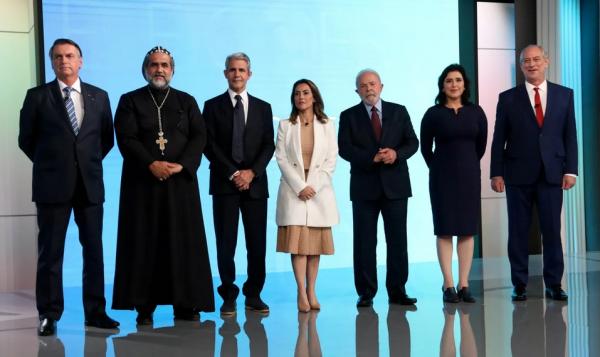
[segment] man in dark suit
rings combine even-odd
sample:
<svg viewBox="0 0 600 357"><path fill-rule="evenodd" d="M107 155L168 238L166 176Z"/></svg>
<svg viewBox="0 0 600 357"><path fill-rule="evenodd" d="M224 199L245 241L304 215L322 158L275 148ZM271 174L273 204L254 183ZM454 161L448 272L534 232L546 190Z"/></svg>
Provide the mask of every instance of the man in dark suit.
<svg viewBox="0 0 600 357"><path fill-rule="evenodd" d="M261 300L260 296L265 280L266 233L268 186L266 168L274 152L274 138L272 110L269 104L248 94L246 89L246 85L252 74L250 67L250 60L245 53L234 53L226 58L224 74L228 82L229 88L225 93L206 101L203 111L208 133L208 141L205 154L210 162L210 193L213 197L213 215L217 249L217 259L219 272L222 284L217 289L224 301L220 311L225 316L236 314L236 299L240 290L235 284L235 267L234 258L237 241L238 226L240 211L244 227L248 262L247 273L248 277L243 287L246 309L268 313L270 308Z"/></svg>
<svg viewBox="0 0 600 357"><path fill-rule="evenodd" d="M353 248L355 285L359 297L357 307L370 307L377 290L376 252L377 236L377 224L380 212L383 216L387 250L387 262L386 285L390 304L414 305L417 300L408 296L404 288L408 277L407 236L406 228L407 208L407 198L412 196L407 161L418 149L418 140L414 132L408 112L404 106L382 101L379 96L383 88L379 75L373 70L367 69L360 72L356 78L356 90L362 101L357 105L346 110L341 113L338 139L340 156L351 164L350 198L352 202L353 216L354 244Z"/></svg>
<svg viewBox="0 0 600 357"><path fill-rule="evenodd" d="M545 295L551 299L567 301L568 297L560 285L564 269L561 239L561 214L563 191L574 187L578 168L577 144L574 111L573 93L571 89L546 81L545 74L549 61L542 47L530 44L520 52L520 66L527 82L499 94L494 135L492 144L490 176L492 190L502 192L506 189L509 228L508 253L511 266L511 277L514 288L512 296L513 301L527 300L528 264L528 243L533 203L537 205L543 244Z"/></svg>
<svg viewBox="0 0 600 357"><path fill-rule="evenodd" d="M80 81L78 74L82 64L82 55L80 47L70 39L56 39L49 52L56 80L31 89L27 93L20 115L19 147L33 161L33 200L36 204L39 230L38 239L38 256L36 290L36 300L40 321L38 335L53 335L64 308L62 278L62 267L66 232L72 210L79 230L79 239L83 249L83 300L86 325L102 328L115 328L120 324L106 315L105 309L102 237L102 227L104 192L102 160L113 146L113 128L111 111L107 93L98 88Z"/></svg>

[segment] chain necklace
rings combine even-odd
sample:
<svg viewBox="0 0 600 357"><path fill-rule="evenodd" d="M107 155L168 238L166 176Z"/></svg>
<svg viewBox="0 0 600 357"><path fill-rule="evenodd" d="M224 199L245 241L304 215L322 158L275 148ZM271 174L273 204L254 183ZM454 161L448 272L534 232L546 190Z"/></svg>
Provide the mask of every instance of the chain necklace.
<svg viewBox="0 0 600 357"><path fill-rule="evenodd" d="M164 138L164 134L162 126L161 108L162 108L170 92L170 87L168 87L167 92L165 96L160 105L158 105L148 85L148 91L151 97L153 102L157 109L158 117L158 122L159 128L158 137L155 141L161 151L161 155L164 156L164 151L168 142L168 140Z"/></svg>

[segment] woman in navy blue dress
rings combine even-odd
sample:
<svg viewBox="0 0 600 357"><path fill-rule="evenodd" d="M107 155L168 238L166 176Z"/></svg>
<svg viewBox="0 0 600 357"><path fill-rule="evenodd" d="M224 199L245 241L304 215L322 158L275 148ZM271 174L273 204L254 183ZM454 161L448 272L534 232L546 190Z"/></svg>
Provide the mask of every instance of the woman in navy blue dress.
<svg viewBox="0 0 600 357"><path fill-rule="evenodd" d="M487 119L481 107L469 101L469 81L463 67L457 64L452 64L444 69L438 80L439 92L435 100L436 105L428 109L423 118L421 125L421 152L430 170L429 181L430 196L438 257L443 276L443 301L448 302L476 302L469 289L468 278L472 262L474 243L473 236L479 232L481 195L480 190L480 160L485 151L487 140ZM457 236L457 252L459 264L459 282L455 290L452 274L453 237Z"/></svg>

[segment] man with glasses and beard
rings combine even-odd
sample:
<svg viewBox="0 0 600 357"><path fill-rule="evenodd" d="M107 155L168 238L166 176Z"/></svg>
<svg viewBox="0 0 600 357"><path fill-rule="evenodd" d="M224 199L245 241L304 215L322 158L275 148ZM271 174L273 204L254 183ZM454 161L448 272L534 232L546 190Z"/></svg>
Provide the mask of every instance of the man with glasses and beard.
<svg viewBox="0 0 600 357"><path fill-rule="evenodd" d="M203 118L194 97L169 86L174 72L174 61L170 51L157 45L145 55L142 67L142 73L149 84L121 96L115 116L115 129L118 146L123 158L115 279L113 297L113 309L135 309L138 313L136 321L141 325L153 324L153 313L157 305L173 305L175 319L198 321L200 311L214 311L214 299L212 281L196 174L206 142L206 130Z"/></svg>

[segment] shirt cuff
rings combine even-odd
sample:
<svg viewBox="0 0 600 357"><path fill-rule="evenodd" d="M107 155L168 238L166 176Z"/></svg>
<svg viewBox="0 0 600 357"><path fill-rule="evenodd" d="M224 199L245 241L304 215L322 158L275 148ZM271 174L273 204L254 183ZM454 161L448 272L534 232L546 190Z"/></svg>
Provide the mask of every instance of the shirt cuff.
<svg viewBox="0 0 600 357"><path fill-rule="evenodd" d="M573 177L577 177L577 175L576 174L566 173L564 175Z"/></svg>
<svg viewBox="0 0 600 357"><path fill-rule="evenodd" d="M235 177L240 174L239 170L235 171L229 178L228 177L229 181L232 181L234 177Z"/></svg>

